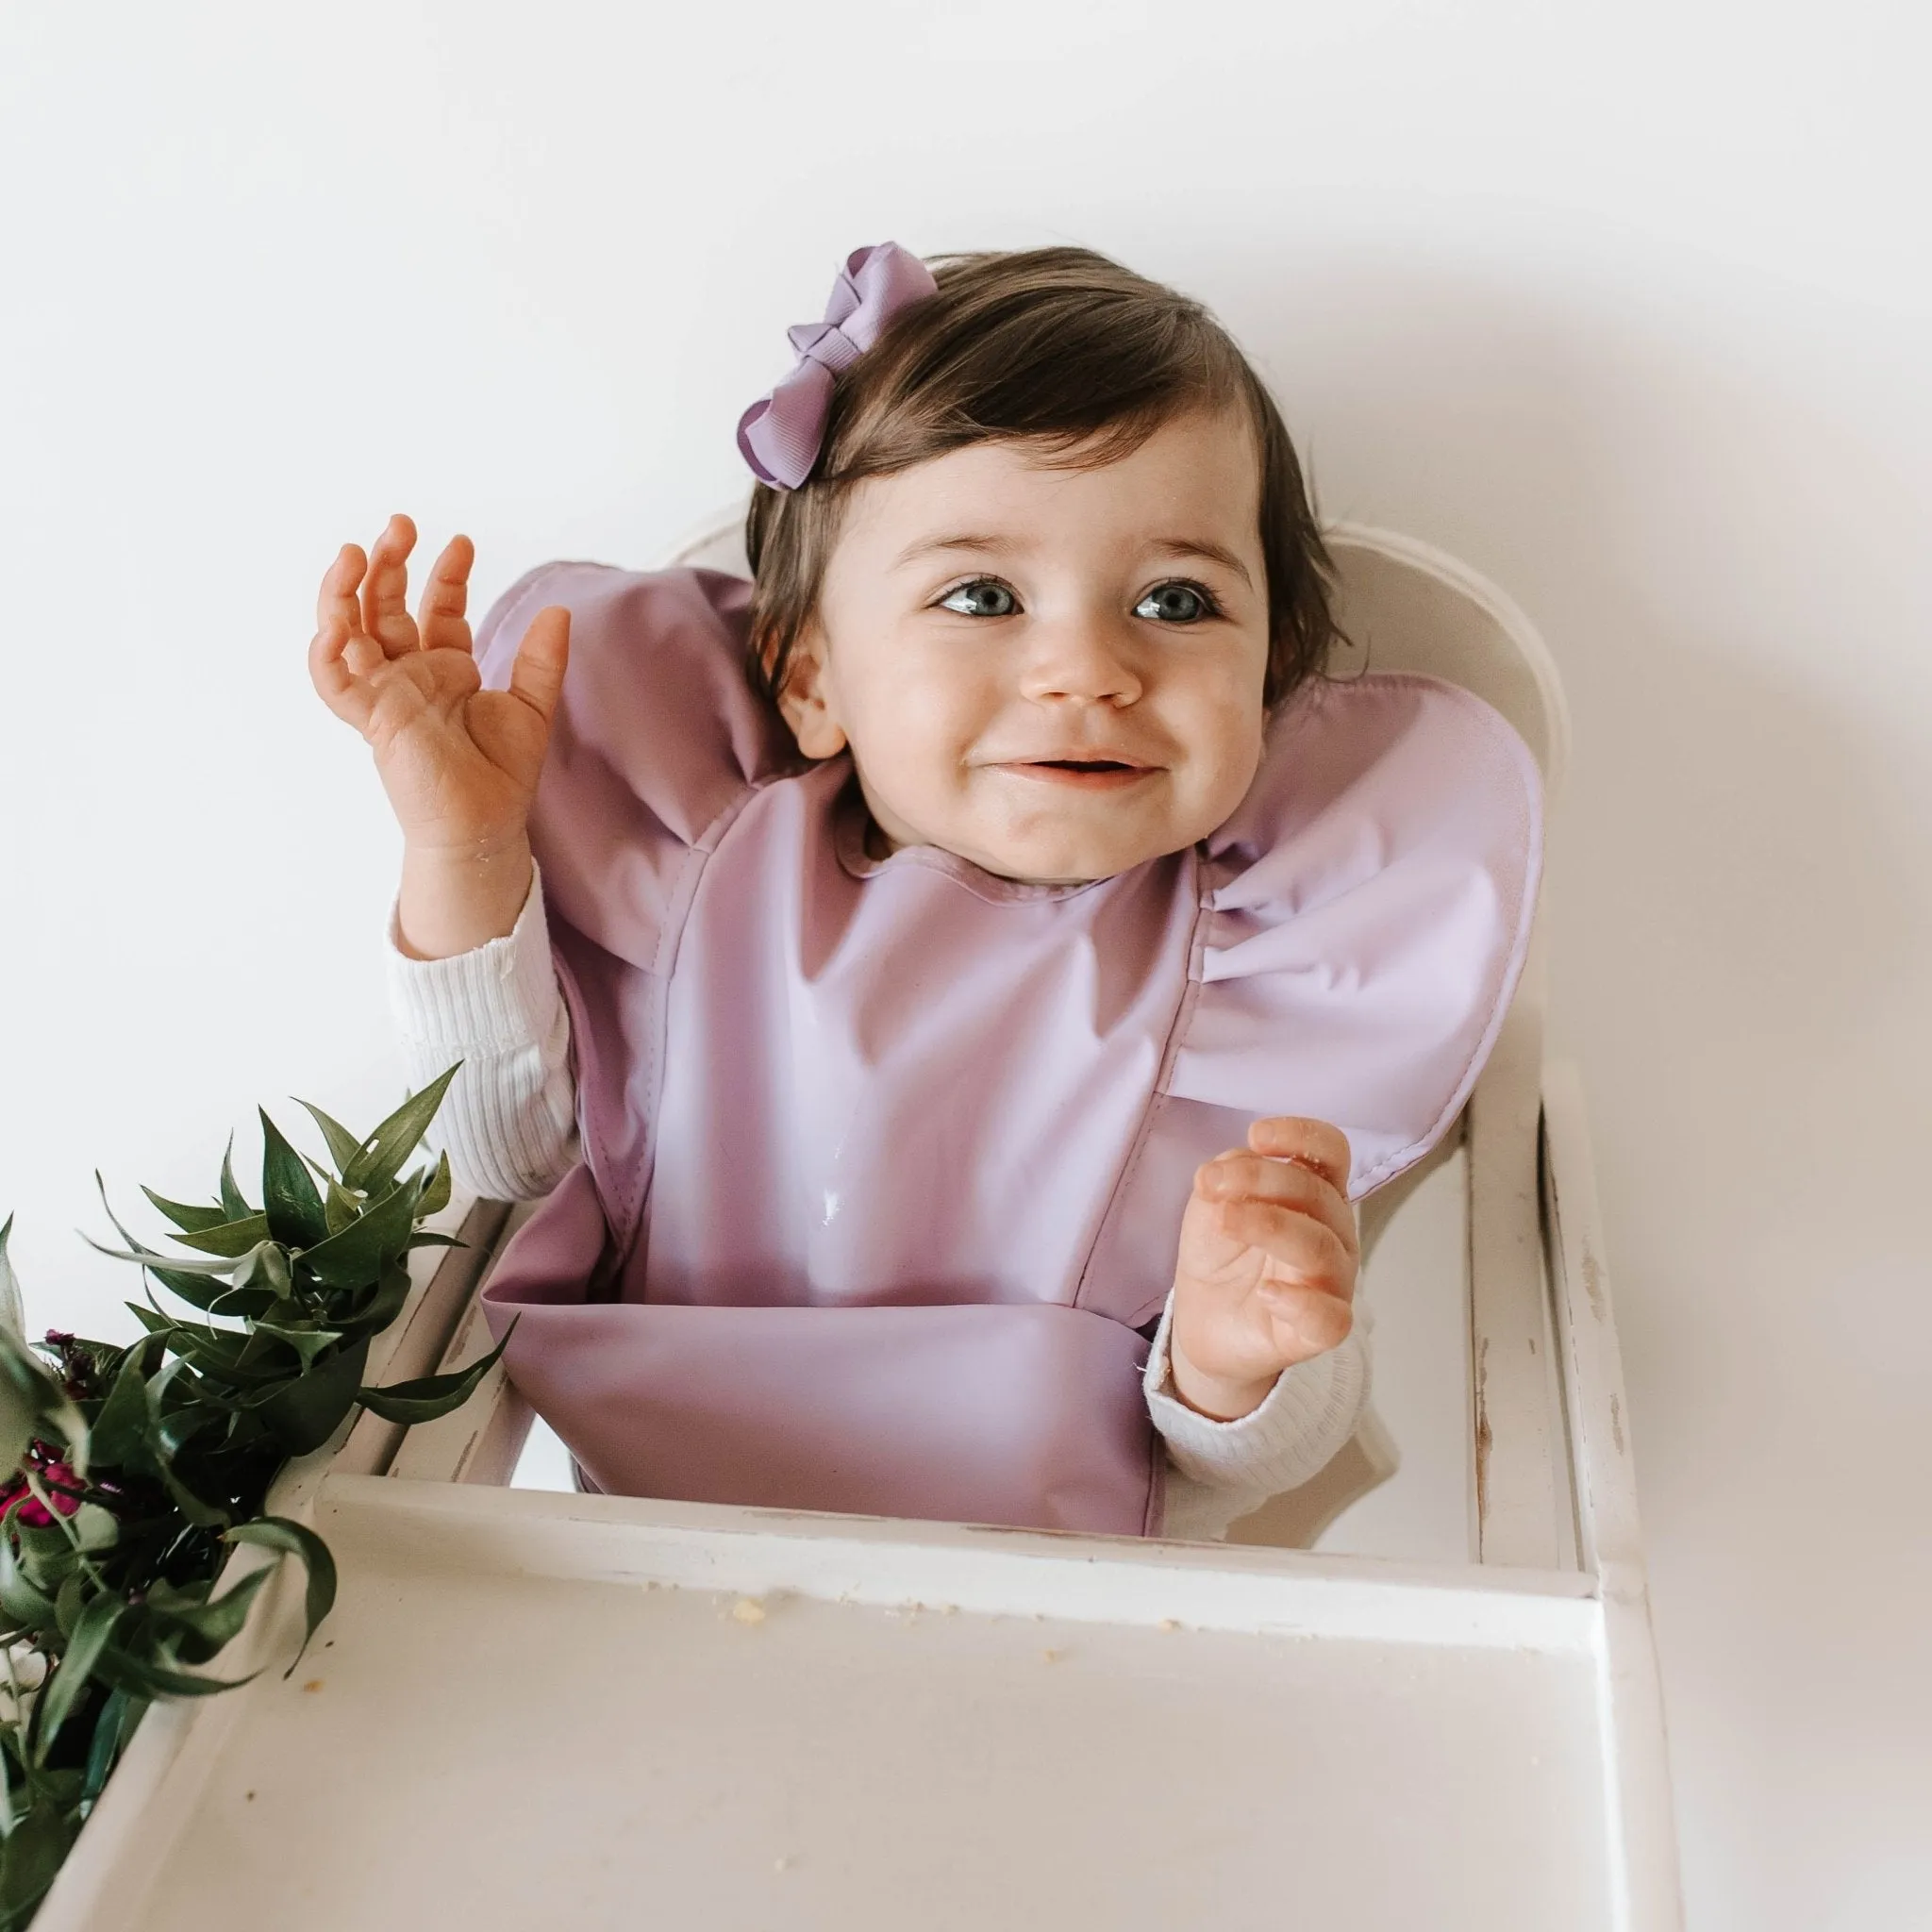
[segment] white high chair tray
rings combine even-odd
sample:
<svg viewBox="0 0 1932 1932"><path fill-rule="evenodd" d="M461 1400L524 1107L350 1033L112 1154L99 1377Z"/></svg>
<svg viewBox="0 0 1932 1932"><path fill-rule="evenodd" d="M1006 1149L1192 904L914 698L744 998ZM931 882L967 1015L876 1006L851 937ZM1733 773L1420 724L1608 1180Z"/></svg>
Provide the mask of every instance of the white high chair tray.
<svg viewBox="0 0 1932 1932"><path fill-rule="evenodd" d="M897 1524L331 1475L314 1519L341 1563L342 1594L312 1655L194 1714L198 1731L146 1809L144 1838L82 1924L165 1932L417 1932L425 1925L891 1928L1412 1927L1426 1924L1587 1932L1614 1924L1606 1848L1600 1607L1581 1576L1483 1578L1265 1553Z"/></svg>

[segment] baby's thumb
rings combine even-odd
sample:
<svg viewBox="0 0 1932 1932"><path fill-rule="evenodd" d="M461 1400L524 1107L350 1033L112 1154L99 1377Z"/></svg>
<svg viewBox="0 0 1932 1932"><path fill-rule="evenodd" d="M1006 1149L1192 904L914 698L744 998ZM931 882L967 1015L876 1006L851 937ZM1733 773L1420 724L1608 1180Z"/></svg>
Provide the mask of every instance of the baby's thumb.
<svg viewBox="0 0 1932 1932"><path fill-rule="evenodd" d="M568 662L571 612L564 607L548 607L537 613L521 641L511 670L509 691L528 703L548 722L553 716L559 697Z"/></svg>

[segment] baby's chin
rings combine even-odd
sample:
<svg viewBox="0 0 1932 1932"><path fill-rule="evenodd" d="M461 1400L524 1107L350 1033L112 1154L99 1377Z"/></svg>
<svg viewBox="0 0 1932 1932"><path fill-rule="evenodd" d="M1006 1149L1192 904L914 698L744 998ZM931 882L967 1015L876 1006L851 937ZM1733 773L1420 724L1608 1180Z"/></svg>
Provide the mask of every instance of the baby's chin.
<svg viewBox="0 0 1932 1932"><path fill-rule="evenodd" d="M1156 772L1141 782L1100 788L1029 782L1022 794L1009 777L985 780L967 794L894 800L867 793L872 811L866 844L873 858L883 858L903 845L919 844L946 850L991 874L1024 885L1080 886L1127 872L1149 861L1185 850L1212 832L1226 814L1211 815L1216 800L1177 794L1171 773Z"/></svg>
<svg viewBox="0 0 1932 1932"><path fill-rule="evenodd" d="M1018 883L1047 886L1081 885L1116 875L1154 859L1186 849L1195 839L1172 827L1146 827L1136 834L1125 826L1100 828L1075 826L1048 835L1003 836L995 830L975 834L969 830L932 841L993 874Z"/></svg>

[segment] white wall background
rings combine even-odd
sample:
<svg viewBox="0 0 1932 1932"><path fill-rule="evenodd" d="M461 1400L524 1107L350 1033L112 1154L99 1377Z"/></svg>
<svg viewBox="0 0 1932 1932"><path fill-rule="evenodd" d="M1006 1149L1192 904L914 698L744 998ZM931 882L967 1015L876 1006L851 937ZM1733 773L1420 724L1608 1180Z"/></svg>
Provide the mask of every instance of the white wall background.
<svg viewBox="0 0 1932 1932"><path fill-rule="evenodd" d="M732 422L787 363L782 326L816 315L841 254L889 235L921 250L1078 240L1205 296L1264 361L1311 461L1324 511L1420 534L1498 578L1546 630L1576 712L1575 778L1554 854L1558 1030L1589 1079L1631 1391L1694 1928L1906 1928L1932 1921L1927 1215L1932 773L1927 31L1907 0L1631 0L1617 8L1538 0L986 0L652 8L579 1L338 0L326 8L3 2L0 46L0 1194L37 1320L125 1333L130 1276L73 1234L108 1232L89 1178L97 1163L125 1214L141 1183L199 1195L229 1129L298 1093L363 1126L400 1094L375 954L398 846L365 752L313 697L302 667L315 579L338 544L408 508L433 547L455 526L475 536L483 593L558 553L635 561L741 484Z"/></svg>

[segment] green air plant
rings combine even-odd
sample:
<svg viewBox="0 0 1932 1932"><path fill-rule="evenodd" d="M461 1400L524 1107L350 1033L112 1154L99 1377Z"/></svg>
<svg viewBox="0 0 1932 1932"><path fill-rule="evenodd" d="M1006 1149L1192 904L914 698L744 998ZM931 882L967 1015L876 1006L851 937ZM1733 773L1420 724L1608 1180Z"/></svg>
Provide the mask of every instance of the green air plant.
<svg viewBox="0 0 1932 1932"><path fill-rule="evenodd" d="M448 1160L402 1175L458 1069L453 1066L361 1139L305 1101L327 1143L329 1165L299 1153L262 1112L261 1205L249 1203L232 1177L232 1138L210 1205L179 1204L142 1189L189 1256L163 1254L141 1242L107 1209L126 1247L101 1251L140 1265L148 1280L192 1312L173 1314L153 1298L128 1304L145 1334L125 1346L54 1332L30 1350L5 1316L18 1318L19 1290L5 1252L12 1217L0 1226L0 1469L13 1472L0 1489L0 1932L26 1926L147 1705L156 1698L203 1696L236 1687L226 1675L202 1674L242 1628L252 1602L284 1560L294 1558L307 1572L305 1648L334 1599L335 1569L325 1542L304 1524L264 1513L270 1488L288 1461L325 1446L358 1406L407 1424L446 1414L467 1398L503 1352L500 1348L464 1371L376 1389L361 1382L372 1341L402 1311L410 1285L405 1256L420 1246L462 1244L420 1224L449 1203ZM218 1591L225 1559L238 1545L258 1545L271 1558Z"/></svg>

